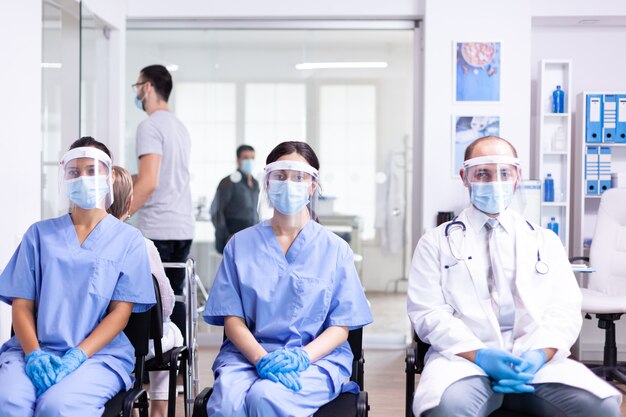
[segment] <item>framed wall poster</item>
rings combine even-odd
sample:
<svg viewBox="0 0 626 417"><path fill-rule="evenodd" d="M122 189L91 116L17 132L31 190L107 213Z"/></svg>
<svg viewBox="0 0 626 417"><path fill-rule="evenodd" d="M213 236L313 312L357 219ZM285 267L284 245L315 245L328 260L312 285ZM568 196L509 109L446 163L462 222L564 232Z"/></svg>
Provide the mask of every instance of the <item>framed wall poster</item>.
<svg viewBox="0 0 626 417"><path fill-rule="evenodd" d="M453 116L453 154L452 158L454 162L452 166L453 172L453 176L458 176L460 168L462 168L464 159L464 154L467 147L474 140L484 136L499 136L500 132L500 116L491 116L477 115L475 116Z"/></svg>
<svg viewBox="0 0 626 417"><path fill-rule="evenodd" d="M501 54L501 42L454 42L454 56L455 102L500 102Z"/></svg>

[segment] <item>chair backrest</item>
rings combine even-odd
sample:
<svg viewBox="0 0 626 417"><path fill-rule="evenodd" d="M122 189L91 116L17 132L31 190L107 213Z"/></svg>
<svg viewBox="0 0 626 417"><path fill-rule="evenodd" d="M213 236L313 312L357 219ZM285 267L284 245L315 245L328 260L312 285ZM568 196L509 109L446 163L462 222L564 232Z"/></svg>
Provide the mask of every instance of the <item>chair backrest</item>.
<svg viewBox="0 0 626 417"><path fill-rule="evenodd" d="M155 357L159 365L161 365L163 360L163 354L161 341L163 336L163 313L160 289L157 278L152 274L156 303L151 310L150 327L150 339L153 340L153 344L155 352Z"/></svg>
<svg viewBox="0 0 626 417"><path fill-rule="evenodd" d="M596 225L590 251L590 265L597 270L589 276L588 288L610 295L626 295L626 188L614 188L606 191L602 196L597 216Z"/></svg>
<svg viewBox="0 0 626 417"><path fill-rule="evenodd" d="M359 385L361 390L364 390L364 358L362 344L363 328L359 328L354 330L349 331L348 338L348 342L354 357L352 364L352 371L350 380L357 383Z"/></svg>
<svg viewBox="0 0 626 417"><path fill-rule="evenodd" d="M126 326L124 332L135 349L135 356L145 356L149 350L148 345L152 310L154 307L149 310L141 313L132 313Z"/></svg>

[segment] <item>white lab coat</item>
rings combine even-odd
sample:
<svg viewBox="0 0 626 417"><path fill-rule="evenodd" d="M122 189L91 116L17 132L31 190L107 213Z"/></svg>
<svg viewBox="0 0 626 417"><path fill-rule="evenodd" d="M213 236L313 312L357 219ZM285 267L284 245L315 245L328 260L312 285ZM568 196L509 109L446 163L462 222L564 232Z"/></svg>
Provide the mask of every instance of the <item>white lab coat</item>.
<svg viewBox="0 0 626 417"><path fill-rule="evenodd" d="M416 416L438 405L445 389L453 383L468 376L486 375L479 366L455 354L487 347L505 348L497 319L492 308L485 274L487 260L475 255L479 252L471 249L482 243L477 241L479 231L474 231L468 218L468 208L457 217L467 226L464 247L464 261L457 261L451 253L444 232L446 223L428 232L419 241L413 258L409 279L407 307L410 320L420 339L432 345L425 359L426 364L414 398L413 411ZM557 348L556 356L537 372L532 383L561 383L587 390L602 398L621 394L616 389L597 377L582 364L568 359L569 349L578 336L582 324L581 309L581 294L560 240L553 232L533 224L534 232L522 216L511 210L515 230L516 248L516 274L514 291L517 295L512 354L519 355L528 350L550 347ZM542 275L535 272L538 248L542 260L549 265L549 273Z"/></svg>

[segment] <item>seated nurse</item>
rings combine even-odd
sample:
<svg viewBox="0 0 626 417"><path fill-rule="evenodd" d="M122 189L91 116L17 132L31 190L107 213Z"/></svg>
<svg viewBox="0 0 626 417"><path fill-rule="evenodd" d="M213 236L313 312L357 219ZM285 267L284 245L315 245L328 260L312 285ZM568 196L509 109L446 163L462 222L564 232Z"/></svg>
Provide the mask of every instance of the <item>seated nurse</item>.
<svg viewBox="0 0 626 417"><path fill-rule="evenodd" d="M206 407L209 417L270 416L311 416L321 407L345 391L359 392L356 384L348 382L351 372L353 355L347 342L348 331L372 323L372 316L355 268L351 249L347 243L315 221L315 202L319 189L319 162L312 148L304 142L284 142L275 147L267 157L262 195L274 212L270 219L235 234L225 247L223 260L217 273L204 313L206 323L224 326L227 337L213 365L215 379L214 390Z"/></svg>
<svg viewBox="0 0 626 417"><path fill-rule="evenodd" d="M131 313L146 311L155 303L154 290L145 243L139 231L108 214L106 210L112 203L113 174L110 153L106 146L89 136L75 141L60 162L60 187L70 200L70 213L60 217L36 222L25 233L19 246L0 276L0 299L12 306L14 336L0 348L0 414L4 417L68 417L101 416L107 401L121 390L130 388L134 359L133 347L123 332Z"/></svg>

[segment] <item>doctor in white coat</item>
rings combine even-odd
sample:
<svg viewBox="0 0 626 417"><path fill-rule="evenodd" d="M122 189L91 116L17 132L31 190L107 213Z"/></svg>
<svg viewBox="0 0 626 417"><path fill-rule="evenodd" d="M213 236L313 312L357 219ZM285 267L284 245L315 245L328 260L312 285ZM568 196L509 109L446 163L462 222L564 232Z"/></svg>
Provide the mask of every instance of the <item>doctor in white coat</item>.
<svg viewBox="0 0 626 417"><path fill-rule="evenodd" d="M467 149L460 175L470 194L471 205L454 220L427 232L420 240L414 254L409 280L407 308L410 319L419 338L431 345L414 399L413 410L415 416L431 417L452 416L483 417L501 407L527 413L537 417L561 417L620 416L621 393L597 377L583 365L567 358L581 328L581 295L558 235L526 220L508 207L521 178L521 171L515 148L503 138L485 137L473 142Z"/></svg>

